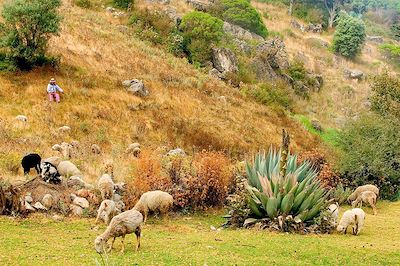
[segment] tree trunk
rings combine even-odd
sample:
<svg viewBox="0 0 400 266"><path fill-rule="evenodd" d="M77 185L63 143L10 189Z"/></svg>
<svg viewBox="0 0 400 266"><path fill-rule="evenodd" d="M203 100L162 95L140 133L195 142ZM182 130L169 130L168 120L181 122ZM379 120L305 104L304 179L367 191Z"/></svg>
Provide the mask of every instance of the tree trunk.
<svg viewBox="0 0 400 266"><path fill-rule="evenodd" d="M288 12L289 16L292 16L293 8L293 7L295 0L290 0L290 3Z"/></svg>
<svg viewBox="0 0 400 266"><path fill-rule="evenodd" d="M328 27L329 28L333 28L334 20L335 22L336 13L334 10L333 12L329 12Z"/></svg>

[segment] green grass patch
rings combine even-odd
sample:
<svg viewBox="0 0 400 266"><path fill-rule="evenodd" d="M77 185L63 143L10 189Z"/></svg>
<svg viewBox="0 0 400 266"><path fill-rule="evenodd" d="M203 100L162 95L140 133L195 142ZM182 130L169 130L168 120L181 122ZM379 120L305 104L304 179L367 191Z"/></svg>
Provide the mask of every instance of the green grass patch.
<svg viewBox="0 0 400 266"><path fill-rule="evenodd" d="M307 117L303 115L295 115L294 118L298 121L304 126L306 130L315 135L319 136L323 141L325 143L330 146L335 147L339 146L338 145L339 137L339 133L337 129L329 128L323 128L322 132L316 130L312 125L311 120Z"/></svg>
<svg viewBox="0 0 400 266"><path fill-rule="evenodd" d="M378 202L378 215L374 216L370 208L365 209L367 215L364 228L359 236L334 234L330 235L306 235L275 233L251 229L211 231L210 225L217 227L224 221L221 217L223 211L186 216L178 216L163 220L151 218L142 230L142 246L138 253L134 251L136 240L134 235L128 235L125 241L126 247L124 255L119 253L121 246L120 239L116 239L115 248L108 257L108 265L276 265L396 265L400 260L400 247L398 243L400 236L400 215L400 203ZM9 217L0 217L1 238L0 243L0 265L95 265L97 260L102 265L102 259L94 250L94 239L106 228L102 224L99 230L95 230L94 219L66 219L58 223L45 215L36 215L28 219L20 220Z"/></svg>

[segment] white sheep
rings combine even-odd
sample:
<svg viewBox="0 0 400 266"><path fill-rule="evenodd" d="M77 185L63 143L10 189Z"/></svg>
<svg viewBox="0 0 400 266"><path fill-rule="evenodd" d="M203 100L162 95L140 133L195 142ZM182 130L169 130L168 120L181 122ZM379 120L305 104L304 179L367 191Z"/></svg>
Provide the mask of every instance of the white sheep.
<svg viewBox="0 0 400 266"><path fill-rule="evenodd" d="M56 144L52 146L52 149L61 153L64 158L69 159L71 158L72 149L72 145L68 143L64 142L60 144Z"/></svg>
<svg viewBox="0 0 400 266"><path fill-rule="evenodd" d="M27 122L28 120L28 118L24 115L18 115L14 118L17 120L23 122Z"/></svg>
<svg viewBox="0 0 400 266"><path fill-rule="evenodd" d="M330 204L328 208L328 212L330 213L331 222L333 226L336 226L338 218L339 212L339 204L337 203L333 204Z"/></svg>
<svg viewBox="0 0 400 266"><path fill-rule="evenodd" d="M69 161L61 161L58 165L57 169L60 174L61 175L68 178L68 177L73 176L80 176L81 178L82 174L81 172L76 166L76 165Z"/></svg>
<svg viewBox="0 0 400 266"><path fill-rule="evenodd" d="M48 162L52 164L56 167L58 167L58 166L62 160L60 157L54 156L52 157L50 157L42 160L42 162Z"/></svg>
<svg viewBox="0 0 400 266"><path fill-rule="evenodd" d="M99 146L96 144L92 144L91 149L92 153L96 154L100 154L101 153L101 149L100 146Z"/></svg>
<svg viewBox="0 0 400 266"><path fill-rule="evenodd" d="M64 126L66 125L63 126L59 128L58 129L59 132L64 133L69 133L71 130L72 129L68 126Z"/></svg>
<svg viewBox="0 0 400 266"><path fill-rule="evenodd" d="M133 209L140 211L143 214L144 218L144 222L146 222L149 211L157 211L157 210L162 214L166 214L173 204L173 197L168 193L158 190L156 191L151 191L144 193L136 204Z"/></svg>
<svg viewBox="0 0 400 266"><path fill-rule="evenodd" d="M354 208L354 209L349 210L344 213L337 227L337 231L341 233L345 233L346 235L347 229L350 225L352 228L353 235L358 235L360 232L364 224L365 218L365 213L362 209L358 208Z"/></svg>
<svg viewBox="0 0 400 266"><path fill-rule="evenodd" d="M129 145L126 151L127 153L132 154L136 157L140 154L141 150L140 148L140 144L138 143L133 143Z"/></svg>
<svg viewBox="0 0 400 266"><path fill-rule="evenodd" d="M97 183L97 185L101 193L102 199L103 200L107 199L111 199L113 198L114 190L114 183L112 177L108 174L103 174L99 179Z"/></svg>
<svg viewBox="0 0 400 266"><path fill-rule="evenodd" d="M377 210L376 205L377 197L375 193L371 191L365 191L361 193L360 194L357 198L357 199L352 202L352 206L355 207L362 207L362 204L363 202L370 205L372 208L375 216L377 214ZM359 205L361 206L358 206Z"/></svg>
<svg viewBox="0 0 400 266"><path fill-rule="evenodd" d="M360 186L356 188L354 192L349 196L347 200L348 200L349 203L357 199L360 194L365 191L371 191L375 193L378 198L379 196L379 189L374 185L368 184L366 185Z"/></svg>
<svg viewBox="0 0 400 266"><path fill-rule="evenodd" d="M143 221L143 217L141 213L136 210L132 209L133 210L126 211L118 215L113 217L110 223L104 233L98 236L95 240L95 249L98 253L102 253L105 249L105 245L110 238L113 238L110 246L108 249L108 253L112 250L114 242L116 237L122 237L122 246L121 253L123 253L125 248L124 241L127 234L135 233L137 240L136 251L140 248L141 225Z"/></svg>
<svg viewBox="0 0 400 266"><path fill-rule="evenodd" d="M97 212L98 214L95 223L97 223L99 219L101 219L108 225L111 219L115 216L117 211L115 202L111 200L103 200Z"/></svg>

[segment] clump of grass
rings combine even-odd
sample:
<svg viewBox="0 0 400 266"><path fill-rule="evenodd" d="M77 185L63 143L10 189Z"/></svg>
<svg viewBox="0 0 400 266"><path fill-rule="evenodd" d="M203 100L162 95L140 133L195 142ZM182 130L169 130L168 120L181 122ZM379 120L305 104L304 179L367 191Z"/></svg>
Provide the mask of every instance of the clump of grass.
<svg viewBox="0 0 400 266"><path fill-rule="evenodd" d="M322 132L315 129L312 125L312 124L311 120L307 117L303 115L295 115L294 118L302 124L306 130L314 135L318 136L322 139L324 143L328 144L330 146L335 147L338 145L339 137L339 133L337 129L329 128L323 129L323 131Z"/></svg>

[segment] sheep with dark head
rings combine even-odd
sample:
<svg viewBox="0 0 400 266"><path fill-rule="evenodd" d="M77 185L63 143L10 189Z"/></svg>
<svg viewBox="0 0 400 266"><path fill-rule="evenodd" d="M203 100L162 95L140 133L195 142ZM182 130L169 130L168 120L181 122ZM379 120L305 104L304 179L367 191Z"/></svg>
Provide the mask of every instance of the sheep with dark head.
<svg viewBox="0 0 400 266"><path fill-rule="evenodd" d="M23 157L21 164L24 170L24 174L26 175L29 174L31 168L35 168L35 169L37 172L37 174L40 174L41 170L40 172L41 156L35 153L30 153Z"/></svg>
<svg viewBox="0 0 400 266"><path fill-rule="evenodd" d="M61 183L61 177L56 167L52 164L48 162L42 162L41 165L41 176L44 181L50 183L58 184Z"/></svg>

